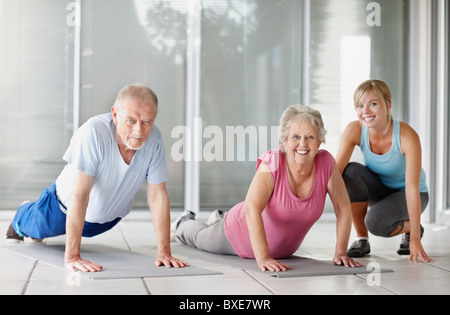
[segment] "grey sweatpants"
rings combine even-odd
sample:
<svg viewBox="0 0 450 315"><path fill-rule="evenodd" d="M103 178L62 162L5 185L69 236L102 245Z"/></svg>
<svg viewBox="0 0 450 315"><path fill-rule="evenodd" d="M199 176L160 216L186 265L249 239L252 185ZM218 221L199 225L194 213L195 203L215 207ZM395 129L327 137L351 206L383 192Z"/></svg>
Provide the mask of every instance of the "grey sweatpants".
<svg viewBox="0 0 450 315"><path fill-rule="evenodd" d="M369 210L365 218L365 225L370 232L375 235L385 237L390 237L392 232L400 225L403 229L403 221L409 220L409 215L406 202L405 191L392 189L384 185L376 174L363 165L353 162L348 164L343 173L344 182L351 202L368 202L369 206ZM421 207L421 212L423 213L429 201L429 194L425 192L420 193Z"/></svg>
<svg viewBox="0 0 450 315"><path fill-rule="evenodd" d="M189 220L181 221L175 232L176 239L184 244L194 247L201 250L219 254L237 255L227 237L224 230L224 218L209 226L205 223L200 221L187 219Z"/></svg>

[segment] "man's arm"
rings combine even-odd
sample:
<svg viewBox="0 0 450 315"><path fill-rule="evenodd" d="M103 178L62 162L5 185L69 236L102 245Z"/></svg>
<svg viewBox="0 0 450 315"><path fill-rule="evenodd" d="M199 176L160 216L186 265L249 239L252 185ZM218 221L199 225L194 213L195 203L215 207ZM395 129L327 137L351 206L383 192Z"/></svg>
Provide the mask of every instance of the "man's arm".
<svg viewBox="0 0 450 315"><path fill-rule="evenodd" d="M157 239L158 255L157 259L155 260L155 264L159 266L163 265L167 267L184 267L188 265L187 263L171 256L170 241L170 206L169 197L166 189L165 182L160 184L147 184L147 196Z"/></svg>
<svg viewBox="0 0 450 315"><path fill-rule="evenodd" d="M78 173L74 193L73 207L67 211L66 232L65 264L66 268L72 270L79 270L87 272L93 272L102 270L102 266L92 262L85 260L80 257L80 247L86 212L89 201L89 195L93 183L94 177L86 174L80 171Z"/></svg>

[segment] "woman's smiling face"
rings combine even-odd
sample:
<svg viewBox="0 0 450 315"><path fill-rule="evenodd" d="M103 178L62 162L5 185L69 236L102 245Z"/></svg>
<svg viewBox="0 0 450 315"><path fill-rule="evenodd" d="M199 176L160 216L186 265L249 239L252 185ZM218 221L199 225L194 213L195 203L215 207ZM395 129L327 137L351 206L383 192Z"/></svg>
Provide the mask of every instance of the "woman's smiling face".
<svg viewBox="0 0 450 315"><path fill-rule="evenodd" d="M317 128L308 121L298 119L291 124L288 134L283 144L288 162L294 162L300 164L313 161L319 149L321 143Z"/></svg>
<svg viewBox="0 0 450 315"><path fill-rule="evenodd" d="M390 109L389 107L385 107L374 92L373 90L369 90L366 94L357 105L356 110L357 116L359 120L365 127L369 128L373 128L378 127L381 129L385 128L387 121L387 115ZM390 107L390 103L386 105Z"/></svg>

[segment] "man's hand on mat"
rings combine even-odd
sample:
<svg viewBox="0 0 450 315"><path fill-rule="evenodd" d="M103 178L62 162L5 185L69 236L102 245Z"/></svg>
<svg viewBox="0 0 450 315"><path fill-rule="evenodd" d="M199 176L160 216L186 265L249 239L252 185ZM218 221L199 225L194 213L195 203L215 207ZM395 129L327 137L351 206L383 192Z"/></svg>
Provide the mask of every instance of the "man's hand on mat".
<svg viewBox="0 0 450 315"><path fill-rule="evenodd" d="M272 258L263 258L265 259L261 259L257 260L258 267L263 271L268 271L275 272L286 271L290 269L291 268L287 265Z"/></svg>
<svg viewBox="0 0 450 315"><path fill-rule="evenodd" d="M363 265L349 257L345 255L336 255L333 259L333 263L336 265L343 265L346 267L362 267Z"/></svg>
<svg viewBox="0 0 450 315"><path fill-rule="evenodd" d="M164 265L166 267L171 268L169 267L181 268L185 267L189 265L188 263L178 259L174 257L170 254L163 253L159 253L157 259L156 257L155 264L156 266L160 266Z"/></svg>
<svg viewBox="0 0 450 315"><path fill-rule="evenodd" d="M79 270L85 272L95 272L100 271L102 270L102 266L96 263L85 260L80 257L73 257L75 258L70 258L65 260L65 267L70 270L74 271Z"/></svg>

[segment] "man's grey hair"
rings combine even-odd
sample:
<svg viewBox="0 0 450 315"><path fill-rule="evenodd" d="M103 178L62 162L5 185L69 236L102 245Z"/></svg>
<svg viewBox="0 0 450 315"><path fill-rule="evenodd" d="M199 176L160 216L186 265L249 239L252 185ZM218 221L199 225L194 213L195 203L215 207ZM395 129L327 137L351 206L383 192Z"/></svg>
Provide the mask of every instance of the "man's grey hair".
<svg viewBox="0 0 450 315"><path fill-rule="evenodd" d="M124 103L125 105L125 100L131 98L146 104L153 104L156 106L156 110L158 110L158 99L154 91L145 85L141 83L136 83L125 86L121 89L118 94L115 101L114 106L117 110L123 109Z"/></svg>
<svg viewBox="0 0 450 315"><path fill-rule="evenodd" d="M298 104L296 104L288 107L283 113L280 119L279 128L280 132L278 137L281 145L286 139L288 135L289 129L294 122L298 120L307 121L317 128L318 132L319 139L321 143L325 143L325 136L327 132L324 125L320 112L311 108L310 107Z"/></svg>

